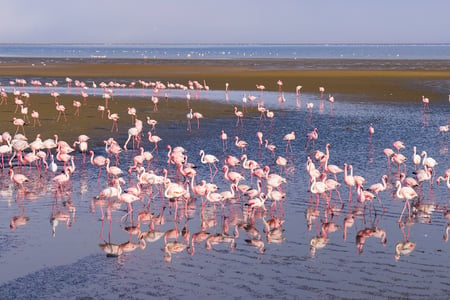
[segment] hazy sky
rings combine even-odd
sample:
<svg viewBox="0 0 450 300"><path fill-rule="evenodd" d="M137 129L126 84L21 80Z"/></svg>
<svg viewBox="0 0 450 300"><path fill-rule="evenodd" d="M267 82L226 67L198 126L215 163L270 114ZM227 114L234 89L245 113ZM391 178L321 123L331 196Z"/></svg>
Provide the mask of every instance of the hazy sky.
<svg viewBox="0 0 450 300"><path fill-rule="evenodd" d="M450 0L271 0L162 0L158 1L146 0L77 0L73 1L59 0L0 0L1 7L0 30L0 43L52 42L147 43L330 43L334 42L373 43L417 43L450 42Z"/></svg>

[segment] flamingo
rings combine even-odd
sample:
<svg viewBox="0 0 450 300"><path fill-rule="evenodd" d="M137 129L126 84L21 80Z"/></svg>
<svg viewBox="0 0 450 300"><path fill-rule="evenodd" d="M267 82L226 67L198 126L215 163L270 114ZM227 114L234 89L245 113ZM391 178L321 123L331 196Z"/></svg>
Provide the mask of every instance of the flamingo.
<svg viewBox="0 0 450 300"><path fill-rule="evenodd" d="M20 127L22 127L23 134L25 135L24 124L25 123L23 119L19 118L15 118L14 116L12 123L13 122L14 125L18 127L17 128L15 134L17 134L17 131L18 133Z"/></svg>
<svg viewBox="0 0 450 300"><path fill-rule="evenodd" d="M30 182L29 181L29 180L25 175L21 174L15 174L12 168L10 168L9 171L9 173L11 181L20 186L23 191L25 191L24 183Z"/></svg>
<svg viewBox="0 0 450 300"><path fill-rule="evenodd" d="M100 113L101 111L101 117L103 120L104 116L105 106L99 105L98 105L97 109Z"/></svg>
<svg viewBox="0 0 450 300"><path fill-rule="evenodd" d="M79 109L81 106L81 102L74 100L73 101L73 105L75 108L76 109L74 114L75 116L79 116L80 114Z"/></svg>
<svg viewBox="0 0 450 300"><path fill-rule="evenodd" d="M248 145L248 143L247 142L243 140L239 140L239 137L237 136L235 136L235 143L236 147L240 148L241 149L241 153L243 153L246 149Z"/></svg>
<svg viewBox="0 0 450 300"><path fill-rule="evenodd" d="M435 173L434 168L438 163L437 162L434 158L430 157L427 156L427 153L424 149L421 154L422 158L423 156L422 165L427 167L433 170L433 175Z"/></svg>
<svg viewBox="0 0 450 300"><path fill-rule="evenodd" d="M416 146L413 146L413 163L415 167L416 171L419 166L420 166L422 158L421 157L418 153L417 155L416 149L417 151Z"/></svg>
<svg viewBox="0 0 450 300"><path fill-rule="evenodd" d="M275 152L277 148L275 145L271 144L270 145L267 139L264 140L265 147L267 150L271 152L271 157L273 158L275 156Z"/></svg>
<svg viewBox="0 0 450 300"><path fill-rule="evenodd" d="M193 119L194 117L197 121L197 127L199 130L199 119L203 118L203 115L202 114L198 112L194 112L193 115Z"/></svg>
<svg viewBox="0 0 450 300"><path fill-rule="evenodd" d="M267 118L269 118L271 122L271 126L273 126L273 124L274 112L270 110L266 109L266 114Z"/></svg>
<svg viewBox="0 0 450 300"><path fill-rule="evenodd" d="M146 123L152 127L152 131L156 130L155 129L155 125L156 126L158 122L156 120L152 119L148 116L146 117L147 121L148 122Z"/></svg>
<svg viewBox="0 0 450 300"><path fill-rule="evenodd" d="M402 141L398 141L400 140L393 142L393 144L392 144L395 149L397 149L397 153L399 153L400 150L405 148L404 142Z"/></svg>
<svg viewBox="0 0 450 300"><path fill-rule="evenodd" d="M260 131L259 130L256 134L258 139L259 147L260 149L263 143L263 133Z"/></svg>
<svg viewBox="0 0 450 300"><path fill-rule="evenodd" d="M151 99L152 103L153 101L154 107L153 111L156 111L154 112L158 111L157 104L158 106L159 98L155 96L152 96Z"/></svg>
<svg viewBox="0 0 450 300"><path fill-rule="evenodd" d="M225 134L224 130L221 130L220 140L221 139L222 141L223 151L224 153L227 148L227 141L228 137L226 133Z"/></svg>
<svg viewBox="0 0 450 300"><path fill-rule="evenodd" d="M188 122L187 127L187 131L191 131L191 121L193 118L193 112L192 107L189 112L186 115L187 120Z"/></svg>
<svg viewBox="0 0 450 300"><path fill-rule="evenodd" d="M381 183L376 183L371 185L368 189L370 191L376 194L376 196L380 204L383 208L384 210L384 207L379 196L379 193L386 190L387 188L387 183L388 177L387 175L383 175L381 178Z"/></svg>
<svg viewBox="0 0 450 300"><path fill-rule="evenodd" d="M430 111L429 104L429 98L425 97L426 96L422 95L422 101L424 105L424 112L428 112Z"/></svg>
<svg viewBox="0 0 450 300"><path fill-rule="evenodd" d="M397 180L396 183L396 194L397 198L405 200L405 204L399 219L398 222L401 222L402 216L407 206L408 208L408 212L409 212L408 216L410 216L410 205L409 200L410 200L418 196L418 195L414 189L408 186L402 186L401 182Z"/></svg>
<svg viewBox="0 0 450 300"><path fill-rule="evenodd" d="M349 188L349 201L351 201L352 195L351 190L353 185L354 187L356 183L355 181L355 177L354 179L353 175L349 175L347 171L348 170L348 166L345 162L344 164L344 182Z"/></svg>
<svg viewBox="0 0 450 300"><path fill-rule="evenodd" d="M214 177L212 172L212 168L211 165L213 165L215 169L215 171L214 175L217 173L218 169L215 163L220 161L218 159L216 156L209 154L205 154L204 150L200 150L199 154L201 157L201 162L204 164L208 164L210 169L211 181L212 183Z"/></svg>
<svg viewBox="0 0 450 300"><path fill-rule="evenodd" d="M256 84L256 87L259 91L260 89L260 97L262 100L263 96L263 91L265 90L265 86L263 85Z"/></svg>
<svg viewBox="0 0 450 300"><path fill-rule="evenodd" d="M240 120L241 126L243 126L243 117L244 115L242 111L238 111L238 109L235 105L234 110L234 112L237 118L236 127L238 126Z"/></svg>
<svg viewBox="0 0 450 300"><path fill-rule="evenodd" d="M286 146L286 152L288 152L288 149L289 147L292 153L292 150L291 141L295 140L295 132L293 131L290 133L286 134L283 138L283 140L287 141Z"/></svg>
<svg viewBox="0 0 450 300"><path fill-rule="evenodd" d="M133 107L128 107L127 110L128 115L132 116L131 117L131 123L134 124L134 120L136 116L136 109Z"/></svg>
<svg viewBox="0 0 450 300"><path fill-rule="evenodd" d="M37 121L39 128L41 125L39 118L39 113L37 111L33 110L31 114L31 116L33 119L33 127L37 126L36 125L36 123Z"/></svg>
<svg viewBox="0 0 450 300"><path fill-rule="evenodd" d="M112 120L113 122L112 128L111 129L111 133L113 130L115 126L116 129L116 133L118 130L118 124L117 124L119 119L119 115L116 113L111 114L110 110L108 109L107 111L108 115L108 119Z"/></svg>
<svg viewBox="0 0 450 300"><path fill-rule="evenodd" d="M371 138L375 131L372 123L370 123L368 131L369 137L371 141Z"/></svg>
<svg viewBox="0 0 450 300"><path fill-rule="evenodd" d="M21 106L21 113L23 117L24 120L28 123L30 123L30 121L28 117L28 107L26 107L22 105Z"/></svg>
<svg viewBox="0 0 450 300"><path fill-rule="evenodd" d="M320 86L319 89L321 99L323 99L323 95L325 91L325 88L322 86Z"/></svg>
<svg viewBox="0 0 450 300"><path fill-rule="evenodd" d="M240 181L245 180L244 176L237 172L229 171L229 169L228 165L224 165L222 169L222 170L224 173L224 178L228 180L234 182L232 183L238 184Z"/></svg>
<svg viewBox="0 0 450 300"><path fill-rule="evenodd" d="M314 130L308 133L307 132L306 138L307 136L307 141L305 147L306 150L309 142L312 141L313 147L314 150L314 146L315 140L319 139L318 138L318 129L316 128L314 128Z"/></svg>
<svg viewBox="0 0 450 300"><path fill-rule="evenodd" d="M56 121L58 122L61 116L62 113L64 116L65 121L67 122L67 120L65 112L65 106L60 104L56 101L56 109L58 113L58 116Z"/></svg>
<svg viewBox="0 0 450 300"><path fill-rule="evenodd" d="M124 145L124 150L127 150L127 145L131 138L133 139L133 150L135 146L135 140L138 144L137 148L138 147L139 147L140 136L140 132L137 127L132 127L128 129L128 137Z"/></svg>
<svg viewBox="0 0 450 300"><path fill-rule="evenodd" d="M154 135L150 132L152 131L148 131L148 138L149 142L154 143L154 148L151 152L155 151L155 149L158 153L158 143L163 139L156 135Z"/></svg>
<svg viewBox="0 0 450 300"><path fill-rule="evenodd" d="M103 93L102 98L105 99L105 106L104 104L105 109L108 109L108 102L110 98L111 100L111 95L107 93Z"/></svg>

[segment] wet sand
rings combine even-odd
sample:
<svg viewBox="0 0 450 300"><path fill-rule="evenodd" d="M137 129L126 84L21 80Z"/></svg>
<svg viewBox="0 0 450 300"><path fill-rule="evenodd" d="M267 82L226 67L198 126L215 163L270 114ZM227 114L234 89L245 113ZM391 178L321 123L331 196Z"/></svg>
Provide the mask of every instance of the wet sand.
<svg viewBox="0 0 450 300"><path fill-rule="evenodd" d="M396 100L412 101L425 94L429 98L438 101L447 100L448 91L443 92L422 83L432 81L444 81L450 79L450 61L442 60L339 60L333 59L317 60L313 59L297 60L246 60L185 60L119 59L54 59L32 58L1 58L0 63L0 75L12 78L55 78L63 83L66 76L81 80L114 80L125 83L141 79L145 80L180 83L186 84L188 80L196 80L201 83L206 82L210 89L219 90L225 89L225 83L229 82L229 88L235 90L256 90L256 84L264 85L266 89L274 91L278 89L277 80L283 80L283 90L294 92L297 85L302 85L302 92L315 93L320 85L325 87L325 93L342 94L360 94L369 95L374 100L392 100L394 95Z"/></svg>
<svg viewBox="0 0 450 300"><path fill-rule="evenodd" d="M31 58L1 58L0 63L0 76L3 85L16 78L25 78L28 83L32 79L38 79L44 82L56 79L60 85L65 85L65 76L87 82L114 81L128 84L132 81L145 80L187 84L188 80L195 80L208 85L211 90L224 90L227 82L231 90L257 91L256 84L262 84L269 90L278 91L277 80L283 80L283 91L294 92L297 85L302 85L302 92L311 93L318 93L318 86L325 86L325 94L331 93L375 101L421 101L421 96L426 95L433 101L447 101L448 90L435 88L450 78L450 61L368 60L196 60L148 60L126 59L53 59ZM58 101L66 107L68 121L64 122L64 116L58 123L54 100L50 95L32 94L29 105L29 113L30 123L25 126L27 136L31 139L38 133L42 133L44 138L52 137L56 132L63 138L74 139L80 134L90 133L97 141L109 131L113 122L107 118L107 113L102 120L96 106L104 104L104 100L99 97L88 96L87 104L81 107L79 117L74 115L73 100L83 101L81 96L60 96ZM160 122L171 124L186 122L186 104L184 99L171 99L167 103L161 96L158 113L154 113L150 99L136 99L132 97L116 97L110 103L111 112L120 114L119 131L123 134L131 125L131 117L127 115L127 107L135 107L139 113L138 117L145 122L146 116L151 115ZM16 128L12 123L12 117L22 117L19 110L15 113L14 97L10 94L7 105L0 106L0 126L14 134ZM206 105L192 101L194 111L201 106L202 113L211 117L229 116L233 114L233 106L225 104ZM32 110L39 111L43 128L33 127L33 121L30 115ZM32 93L32 86L25 89ZM114 137L115 131L110 136Z"/></svg>

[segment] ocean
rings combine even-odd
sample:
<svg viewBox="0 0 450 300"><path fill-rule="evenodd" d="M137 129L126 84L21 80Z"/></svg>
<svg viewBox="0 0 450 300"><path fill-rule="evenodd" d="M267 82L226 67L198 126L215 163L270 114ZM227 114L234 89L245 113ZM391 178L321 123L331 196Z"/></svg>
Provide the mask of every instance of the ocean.
<svg viewBox="0 0 450 300"><path fill-rule="evenodd" d="M450 44L281 44L156 44L0 44L0 57L38 57L69 58L111 58L134 59L242 59L246 58L261 59L429 59L446 60L450 59Z"/></svg>

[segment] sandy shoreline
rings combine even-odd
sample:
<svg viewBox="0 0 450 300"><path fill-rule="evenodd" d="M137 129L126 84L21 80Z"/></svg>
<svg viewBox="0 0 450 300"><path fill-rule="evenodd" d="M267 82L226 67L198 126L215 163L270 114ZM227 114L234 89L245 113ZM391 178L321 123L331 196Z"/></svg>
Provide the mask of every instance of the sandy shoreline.
<svg viewBox="0 0 450 300"><path fill-rule="evenodd" d="M363 94L374 100L394 100L407 101L420 100L423 94L436 101L448 101L448 91L435 87L450 79L450 60L401 60L305 59L289 60L285 59L275 60L254 59L226 60L209 60L133 59L108 59L94 58L88 59L38 58L0 58L0 77L5 78L2 83L8 78L44 78L55 79L64 83L64 77L82 80L96 80L115 81L126 83L139 80L186 83L190 80L196 80L201 83L206 82L210 89L223 90L227 81L231 90L256 90L256 84L262 84L269 90L278 90L277 80L283 80L283 90L294 92L297 85L301 85L303 92L316 93L319 86L325 86L325 93L356 95Z"/></svg>

